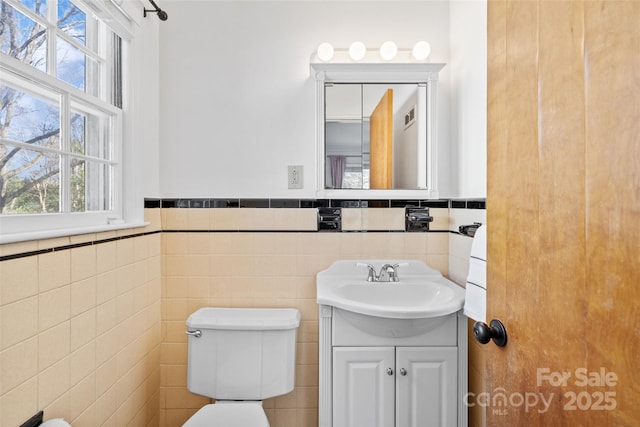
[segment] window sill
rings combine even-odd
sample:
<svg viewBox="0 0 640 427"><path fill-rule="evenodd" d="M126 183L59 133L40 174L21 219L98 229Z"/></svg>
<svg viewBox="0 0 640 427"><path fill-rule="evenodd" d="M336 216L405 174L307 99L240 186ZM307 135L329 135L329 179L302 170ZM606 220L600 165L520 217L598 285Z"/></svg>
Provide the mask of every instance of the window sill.
<svg viewBox="0 0 640 427"><path fill-rule="evenodd" d="M31 232L13 233L0 233L0 244L5 244L39 240L71 236L84 234L105 232L144 227L148 226L151 222L141 221L135 221L126 223L98 225L68 228L63 228Z"/></svg>

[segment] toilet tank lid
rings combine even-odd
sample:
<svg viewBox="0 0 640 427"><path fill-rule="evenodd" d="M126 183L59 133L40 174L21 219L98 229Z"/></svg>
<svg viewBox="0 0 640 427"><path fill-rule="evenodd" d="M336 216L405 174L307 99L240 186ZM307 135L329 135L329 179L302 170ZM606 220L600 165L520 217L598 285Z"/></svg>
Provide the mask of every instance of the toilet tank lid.
<svg viewBox="0 0 640 427"><path fill-rule="evenodd" d="M220 308L209 307L198 310L189 316L186 323L188 328L197 328L223 330L274 330L293 329L298 327L300 322L300 313L297 309L275 308Z"/></svg>

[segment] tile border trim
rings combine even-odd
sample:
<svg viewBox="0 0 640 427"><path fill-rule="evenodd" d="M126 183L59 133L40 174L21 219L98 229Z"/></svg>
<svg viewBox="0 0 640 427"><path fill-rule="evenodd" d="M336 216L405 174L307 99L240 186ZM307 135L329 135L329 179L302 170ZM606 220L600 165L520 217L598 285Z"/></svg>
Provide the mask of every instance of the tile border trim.
<svg viewBox="0 0 640 427"><path fill-rule="evenodd" d="M201 199L174 199L144 198L144 209L165 208L301 208L336 207L359 208L396 208L410 206L457 209L486 209L486 199L453 199L431 200L405 199L401 200L383 199L356 200L330 199ZM329 231L307 230L267 230L263 229L255 230L248 229L238 230L197 230L167 229L144 232L48 248L0 256L0 262L59 251L94 245L160 233L304 233L323 233ZM405 230L343 230L339 233L405 233ZM429 230L430 233L446 233L459 234L458 232L449 230Z"/></svg>
<svg viewBox="0 0 640 427"><path fill-rule="evenodd" d="M82 247L95 245L132 238L155 234L161 233L161 230L160 230L138 233L127 235L95 240L67 245L57 246L49 248L36 250L1 256L0 257L0 262L21 258L40 255L65 250L69 250Z"/></svg>
<svg viewBox="0 0 640 427"><path fill-rule="evenodd" d="M245 199L237 198L184 198L144 198L144 205L145 209L162 208L308 208L331 207L358 208L397 208L409 206L439 208L486 209L486 199L442 199L434 200L412 199L319 199L249 198Z"/></svg>
<svg viewBox="0 0 640 427"><path fill-rule="evenodd" d="M0 256L0 262L7 261L50 253L106 243L121 240L155 234L164 233L323 233L346 233L408 233L403 230L343 230L338 232L311 230L205 230L199 229L193 230L170 229L166 230L159 230L128 235L104 239L100 239L74 244L58 246L49 248L17 253L8 255ZM426 233L443 233L460 234L450 230L430 230Z"/></svg>

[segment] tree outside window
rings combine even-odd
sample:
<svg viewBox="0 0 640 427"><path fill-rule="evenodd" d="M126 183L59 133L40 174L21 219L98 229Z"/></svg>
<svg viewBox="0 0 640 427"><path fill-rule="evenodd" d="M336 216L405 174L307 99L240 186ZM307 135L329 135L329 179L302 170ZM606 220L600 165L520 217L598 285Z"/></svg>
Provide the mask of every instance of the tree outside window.
<svg viewBox="0 0 640 427"><path fill-rule="evenodd" d="M119 92L110 81L111 76L119 76L119 70L109 71L119 62L119 40L81 7L68 0L38 0L4 1L0 3L0 56L2 68L0 75L0 214L29 214L107 211L113 208L113 176L118 164L114 148L117 131L115 124L118 111L99 97Z"/></svg>

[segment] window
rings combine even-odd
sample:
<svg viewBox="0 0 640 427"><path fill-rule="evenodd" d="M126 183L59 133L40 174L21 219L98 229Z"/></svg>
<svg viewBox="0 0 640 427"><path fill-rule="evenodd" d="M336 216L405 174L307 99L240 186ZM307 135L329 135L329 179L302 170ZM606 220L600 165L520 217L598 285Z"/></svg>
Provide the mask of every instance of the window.
<svg viewBox="0 0 640 427"><path fill-rule="evenodd" d="M104 11L95 10L97 2L85 2L77 0L0 0L0 228L0 234L22 233L54 228L72 228L103 224L122 217L122 143L123 139L122 38L97 16L104 16Z"/></svg>

